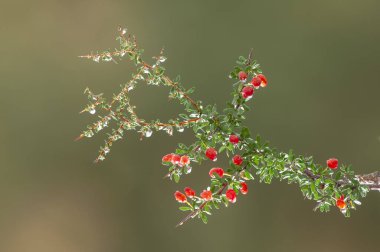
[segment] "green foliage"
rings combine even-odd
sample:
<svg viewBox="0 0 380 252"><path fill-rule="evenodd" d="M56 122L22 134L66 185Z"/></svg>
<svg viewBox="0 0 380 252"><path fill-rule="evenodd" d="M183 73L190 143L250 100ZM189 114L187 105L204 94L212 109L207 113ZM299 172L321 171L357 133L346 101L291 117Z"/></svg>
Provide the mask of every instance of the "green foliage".
<svg viewBox="0 0 380 252"><path fill-rule="evenodd" d="M260 182L271 183L273 179L285 180L290 184L297 184L305 198L318 202L315 208L323 212L327 212L336 205L337 199L343 195L346 207L340 209L345 216L349 216L351 210L360 205L360 198L365 197L370 188L366 185L359 183L359 179L354 174L350 166L341 165L336 171L315 163L312 157L296 156L292 151L286 152L281 152L271 147L258 136L253 137L248 128L243 125L245 114L249 110L248 101L241 96L242 87L249 85L239 79L239 72L243 71L252 77L262 73L260 66L251 56L247 58L240 56L229 76L233 81L231 99L221 114L214 105L203 106L200 101L195 101L189 97L195 89L185 89L181 84L179 78L172 80L166 75L163 64L166 59L162 51L158 57L153 57L154 61L151 65L144 61L142 55L143 50L138 49L135 38L126 34L126 29L119 29L119 35L117 39L120 44L120 48L112 52L108 51L82 56L97 62L114 62L126 58L132 61L136 65L136 70L129 81L121 86L121 91L109 101L101 94L95 95L88 89L84 90L90 102L82 112L88 112L92 114L99 114L96 122L88 126L78 138L91 137L113 123L113 127L105 140L105 145L101 148L96 161L104 160L114 142L125 137L126 131L138 131L142 137L150 137L154 131L163 131L172 136L174 130L181 132L185 129L192 129L196 139L194 143L188 146L180 143L174 153L190 157L191 162L200 164L208 158L204 155L208 148L213 147L218 151L218 155L224 153L229 157L238 154L242 156L244 161L242 165L235 165L232 161L225 170L225 176L212 178L208 189L213 193L212 200L208 201L198 196L190 197L186 200L187 205L179 207L180 211L190 211L189 215L178 225L197 215L205 224L208 220L207 215L211 215L213 209L219 209L221 204L227 206L231 203L224 193L226 189L233 189L237 195L242 188L242 182L254 180L254 175L258 176ZM135 112L135 108L130 102L129 96L131 92L140 82L144 82L148 85L165 86L169 87L169 98L178 100L184 107L185 112L178 115L178 117L163 123L158 119L149 122L138 117ZM169 162L162 162L169 167L167 177L178 183L181 177L191 172L190 165L180 165ZM239 136L240 141L236 145L227 140L231 134Z"/></svg>

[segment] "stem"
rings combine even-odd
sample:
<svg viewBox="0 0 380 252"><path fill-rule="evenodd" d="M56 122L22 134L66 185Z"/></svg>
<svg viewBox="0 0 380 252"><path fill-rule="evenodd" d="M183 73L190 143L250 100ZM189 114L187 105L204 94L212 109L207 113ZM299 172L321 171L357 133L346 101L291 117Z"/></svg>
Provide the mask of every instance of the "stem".
<svg viewBox="0 0 380 252"><path fill-rule="evenodd" d="M370 190L376 190L380 191L380 171L376 171L368 174L358 175L354 176L359 182L360 185L368 186ZM320 175L313 174L310 170L306 169L303 173L313 180L320 178ZM348 180L344 179L335 182L337 186L343 186L351 184ZM355 190L355 187L351 188Z"/></svg>
<svg viewBox="0 0 380 252"><path fill-rule="evenodd" d="M204 207L209 201L204 201L199 207L199 209L195 210L189 214L179 222L176 226L177 227L181 226L182 225L190 219L195 217L196 216L201 212ZM226 181L222 186L215 194L216 195L221 195L227 186L228 184Z"/></svg>

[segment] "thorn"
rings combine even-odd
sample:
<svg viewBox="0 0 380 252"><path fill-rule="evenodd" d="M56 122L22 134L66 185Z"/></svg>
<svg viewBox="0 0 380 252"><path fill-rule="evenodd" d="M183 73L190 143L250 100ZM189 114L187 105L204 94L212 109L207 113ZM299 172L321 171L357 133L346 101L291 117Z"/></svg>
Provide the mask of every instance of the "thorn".
<svg viewBox="0 0 380 252"><path fill-rule="evenodd" d="M75 137L74 141L78 141L84 137L84 135L82 134L80 135L76 138Z"/></svg>
<svg viewBox="0 0 380 252"><path fill-rule="evenodd" d="M253 48L251 48L248 56L247 63L246 65L250 65L252 60Z"/></svg>

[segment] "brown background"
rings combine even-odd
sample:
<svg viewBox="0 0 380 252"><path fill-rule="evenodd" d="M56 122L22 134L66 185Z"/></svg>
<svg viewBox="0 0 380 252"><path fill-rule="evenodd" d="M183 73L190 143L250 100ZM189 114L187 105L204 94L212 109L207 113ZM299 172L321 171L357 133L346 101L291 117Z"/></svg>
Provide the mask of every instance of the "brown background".
<svg viewBox="0 0 380 252"><path fill-rule="evenodd" d="M380 157L379 47L380 41L380 2L376 0L267 1L115 1L30 1L2 0L0 8L0 117L0 252L62 252L183 251L374 251L379 248L380 200L378 193L372 192L350 219L346 219L335 209L327 214L312 212L314 203L303 199L297 187L276 181L272 186L256 183L250 185L250 194L239 198L235 206L216 212L207 226L196 220L177 230L173 227L183 214L176 209L178 205L173 199L172 192L192 184L198 191L208 184L207 172L211 164L197 168L178 185L162 179L166 169L160 165L161 156L174 150L178 141L192 142L191 131L170 138L160 133L140 143L136 134L129 134L126 140L115 145L109 159L100 165L91 163L105 135L98 136L90 141L73 142L74 137L94 118L77 113L87 102L82 93L86 86L110 96L130 77L129 64L96 64L75 57L93 50L116 47L115 32L118 24L124 25L137 35L147 60L158 53L162 46L166 47L168 73L174 77L180 73L186 87L197 87L196 96L206 103L216 103L221 110L229 97L231 86L227 76L238 55L245 55L252 46L270 82L268 88L256 94L253 111L248 114L247 125L280 150L294 149L297 154L313 155L321 163L333 155L344 162L353 164L359 174L379 169ZM178 104L166 102L167 89L143 88L136 90L133 99L140 114L147 118L169 118L182 109Z"/></svg>

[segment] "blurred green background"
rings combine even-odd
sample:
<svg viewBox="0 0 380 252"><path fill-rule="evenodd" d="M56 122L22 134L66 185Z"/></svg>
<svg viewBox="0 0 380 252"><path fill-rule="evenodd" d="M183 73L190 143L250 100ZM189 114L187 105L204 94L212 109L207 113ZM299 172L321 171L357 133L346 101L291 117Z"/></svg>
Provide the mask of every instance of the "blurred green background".
<svg viewBox="0 0 380 252"><path fill-rule="evenodd" d="M115 36L118 23L128 27L137 37L148 61L164 46L169 59L166 64L169 74L173 77L180 73L185 86L197 88L195 96L206 103L216 103L221 110L229 97L232 83L227 77L238 55L246 55L251 47L269 80L269 86L255 96L254 109L248 113L247 124L254 133L259 133L280 150L294 149L296 153L313 156L321 163L333 156L353 165L359 174L379 169L380 159L380 70L380 2L375 0L267 1L173 1L73 1L43 0L30 1L2 0L0 10L1 54L0 71L0 252L52 252L193 251L378 251L380 216L380 194L372 191L351 218L345 219L335 208L329 214L313 213L314 203L303 199L297 186L275 181L273 185L251 183L249 195L238 198L237 205L215 212L207 226L195 220L180 228L173 228L183 215L173 197L173 191L192 184L198 192L208 184L207 172L212 163L197 168L178 185L162 179L166 169L160 165L161 156L174 150L178 142L192 143L191 131L169 137L163 134L154 134L152 138L140 142L137 134L128 134L126 141L117 143L106 162L96 165L92 163L105 135L79 142L72 141L95 117L77 114L87 101L82 92L88 86L96 93L103 92L109 97L129 78L131 67L127 64L99 64L76 58L87 52L117 47ZM146 118L170 118L181 110L181 105L167 102L167 89L137 88L132 99L139 114Z"/></svg>

